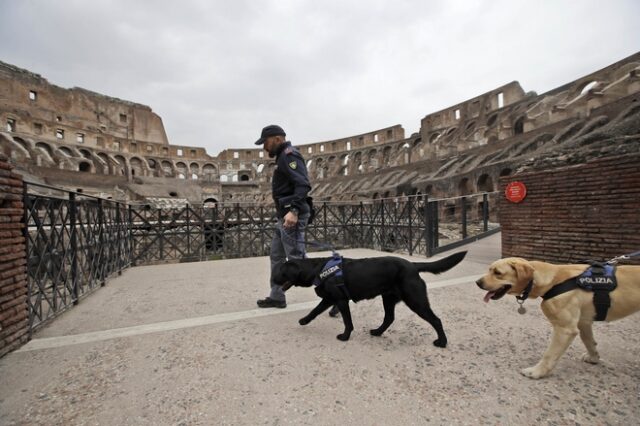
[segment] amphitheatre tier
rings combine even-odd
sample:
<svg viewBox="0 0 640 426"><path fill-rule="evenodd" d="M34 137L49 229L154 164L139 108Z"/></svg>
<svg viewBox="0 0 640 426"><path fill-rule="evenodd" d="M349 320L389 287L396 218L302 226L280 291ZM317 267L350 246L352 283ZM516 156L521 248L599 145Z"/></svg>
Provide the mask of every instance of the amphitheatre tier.
<svg viewBox="0 0 640 426"><path fill-rule="evenodd" d="M396 125L334 140L296 144L305 156L314 186L313 195L318 200L353 201L421 194L444 197L496 190L498 178L526 168L535 168L555 163L579 163L591 157L639 151L640 147L640 52L541 95L525 91L515 81L421 118L419 132L406 136L402 126ZM161 118L147 106L106 96L80 88L64 89L51 84L40 75L0 62L0 118L5 125L0 132L0 149L28 180L102 197L161 206L227 201L270 203L269 185L275 164L259 149L235 147L210 157L203 147L174 145L168 141Z"/></svg>

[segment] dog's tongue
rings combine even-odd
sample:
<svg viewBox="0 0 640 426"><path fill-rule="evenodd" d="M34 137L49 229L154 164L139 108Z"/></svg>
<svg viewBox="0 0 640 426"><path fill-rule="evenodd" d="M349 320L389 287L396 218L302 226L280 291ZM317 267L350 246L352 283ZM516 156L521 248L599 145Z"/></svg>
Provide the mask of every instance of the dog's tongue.
<svg viewBox="0 0 640 426"><path fill-rule="evenodd" d="M489 302L491 298L495 293L494 291L490 291L492 292L487 292L484 297L484 302L487 303Z"/></svg>

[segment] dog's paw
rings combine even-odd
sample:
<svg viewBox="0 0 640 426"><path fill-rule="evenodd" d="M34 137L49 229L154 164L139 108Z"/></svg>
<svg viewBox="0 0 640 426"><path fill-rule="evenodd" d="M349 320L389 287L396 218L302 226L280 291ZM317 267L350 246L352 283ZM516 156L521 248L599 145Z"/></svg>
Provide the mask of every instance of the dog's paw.
<svg viewBox="0 0 640 426"><path fill-rule="evenodd" d="M336 336L338 340L343 341L348 341L350 337L350 334L346 333L343 333Z"/></svg>
<svg viewBox="0 0 640 426"><path fill-rule="evenodd" d="M310 323L312 321L306 317L303 317L298 321L300 325L306 325Z"/></svg>
<svg viewBox="0 0 640 426"><path fill-rule="evenodd" d="M371 335L374 336L380 336L385 332L379 329L371 329L370 332Z"/></svg>
<svg viewBox="0 0 640 426"><path fill-rule="evenodd" d="M582 355L582 361L592 364L598 364L600 360L599 355L597 354L593 356L588 353L586 353Z"/></svg>
<svg viewBox="0 0 640 426"><path fill-rule="evenodd" d="M433 343L436 347L445 348L447 344L447 340L445 339L436 339Z"/></svg>
<svg viewBox="0 0 640 426"><path fill-rule="evenodd" d="M542 377L546 376L546 373L542 372L539 368L535 367L530 367L520 370L521 374L529 378L536 379L542 378Z"/></svg>

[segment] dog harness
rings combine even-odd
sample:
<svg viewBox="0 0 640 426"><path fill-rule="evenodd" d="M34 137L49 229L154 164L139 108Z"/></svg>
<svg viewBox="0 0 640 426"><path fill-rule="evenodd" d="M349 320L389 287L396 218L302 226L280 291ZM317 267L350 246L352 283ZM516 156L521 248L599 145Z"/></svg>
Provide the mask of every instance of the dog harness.
<svg viewBox="0 0 640 426"><path fill-rule="evenodd" d="M321 286L330 279L335 279L335 284L343 293L347 299L351 299L350 295L347 288L344 283L343 264L343 257L338 254L335 251L333 255L324 266L319 274L314 278L313 285L316 287Z"/></svg>
<svg viewBox="0 0 640 426"><path fill-rule="evenodd" d="M593 262L582 274L561 283L555 286L541 297L545 300L552 298L558 295L569 291L578 288L594 293L594 304L596 311L595 321L604 321L611 303L610 297L609 293L617 287L617 280L615 274L616 266L609 264L605 264Z"/></svg>

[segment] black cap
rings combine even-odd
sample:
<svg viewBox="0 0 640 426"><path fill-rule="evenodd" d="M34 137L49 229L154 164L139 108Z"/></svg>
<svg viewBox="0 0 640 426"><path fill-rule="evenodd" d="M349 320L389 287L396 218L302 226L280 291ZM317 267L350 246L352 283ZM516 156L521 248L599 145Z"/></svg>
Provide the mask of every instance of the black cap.
<svg viewBox="0 0 640 426"><path fill-rule="evenodd" d="M286 134L280 126L276 125L270 125L263 128L262 130L260 139L255 142L256 145L263 145L267 138L273 136L286 136Z"/></svg>

